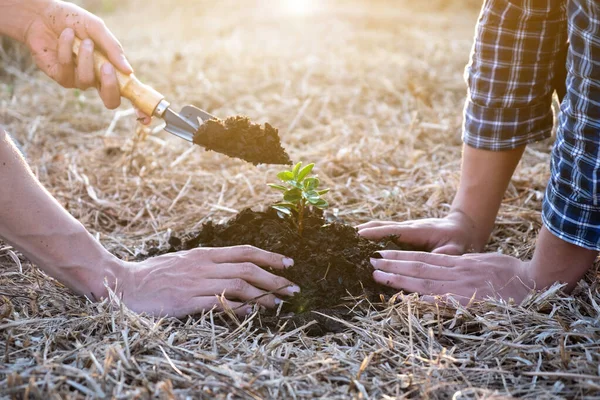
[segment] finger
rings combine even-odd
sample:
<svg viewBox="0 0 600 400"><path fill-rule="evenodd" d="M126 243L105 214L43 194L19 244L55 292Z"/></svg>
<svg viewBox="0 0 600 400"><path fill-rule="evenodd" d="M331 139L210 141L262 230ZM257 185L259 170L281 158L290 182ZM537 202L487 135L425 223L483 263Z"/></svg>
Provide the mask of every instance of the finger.
<svg viewBox="0 0 600 400"><path fill-rule="evenodd" d="M67 27L61 34L58 41L57 58L59 64L58 81L65 87L70 88L75 87L75 73L73 57L73 51L72 51L75 34L73 30Z"/></svg>
<svg viewBox="0 0 600 400"><path fill-rule="evenodd" d="M242 303L224 299L220 300L215 296L201 296L199 297L194 297L182 307L176 311L174 316L179 318L191 315L197 314L215 309L223 312L226 306L230 308L239 316L246 316L252 312L252 306ZM225 306L223 305L221 301L225 302Z"/></svg>
<svg viewBox="0 0 600 400"><path fill-rule="evenodd" d="M376 240L381 239L387 236L397 235L396 230L394 226L389 225L389 226L366 227L358 230L359 235L371 240Z"/></svg>
<svg viewBox="0 0 600 400"><path fill-rule="evenodd" d="M409 251L381 250L376 253L378 253L385 259L403 261L407 261L420 262L443 267L454 267L462 258L459 256L423 252Z"/></svg>
<svg viewBox="0 0 600 400"><path fill-rule="evenodd" d="M458 256L462 255L466 252L463 246L461 246L454 244L448 244L441 247L437 248L433 250L432 251L433 254L439 254L454 255Z"/></svg>
<svg viewBox="0 0 600 400"><path fill-rule="evenodd" d="M427 248L429 245L429 241L431 238L431 228L406 225L400 225L396 224L394 225L386 225L370 228L365 228L358 231L358 234L368 239L377 240L390 236L396 236L396 241L414 246Z"/></svg>
<svg viewBox="0 0 600 400"><path fill-rule="evenodd" d="M371 259L371 263L375 269L390 273L407 277L411 277L423 279L430 279L438 281L451 281L455 280L455 272L450 268L431 265L421 262L392 260L383 258L384 259Z"/></svg>
<svg viewBox="0 0 600 400"><path fill-rule="evenodd" d="M77 59L77 76L78 84L80 89L86 89L95 85L96 80L94 70L94 58L93 60L94 45L93 41L89 39L86 39L82 41Z"/></svg>
<svg viewBox="0 0 600 400"><path fill-rule="evenodd" d="M211 279L202 281L203 286L198 290L200 291L199 296L214 294L219 294L223 293L228 300L235 299L240 301L256 303L269 308L278 306L283 301L273 294L269 294L255 287L241 278L235 278L233 279Z"/></svg>
<svg viewBox="0 0 600 400"><path fill-rule="evenodd" d="M393 227L411 227L415 225L415 223L421 223L426 220L409 220L405 221L372 221L358 225L356 229L361 229L381 227L386 227L384 226Z"/></svg>
<svg viewBox="0 0 600 400"><path fill-rule="evenodd" d="M99 94L106 108L111 109L117 108L121 103L120 92L115 69L110 63L106 62L101 66L101 72Z"/></svg>
<svg viewBox="0 0 600 400"><path fill-rule="evenodd" d="M451 290L456 287L452 281L439 281L432 279L423 279L394 274L378 270L373 272L374 280L379 283L399 290L404 290L410 292L415 292L420 294L433 295L438 295L456 291Z"/></svg>
<svg viewBox="0 0 600 400"><path fill-rule="evenodd" d="M96 43L108 58L111 63L124 73L129 75L129 74L133 73L133 69L126 58L122 46L102 20L96 17L91 17L86 20L86 30L91 39Z"/></svg>
<svg viewBox="0 0 600 400"><path fill-rule="evenodd" d="M211 278L231 279L240 278L259 288L263 289L267 291L287 296L300 292L300 288L287 279L270 273L252 263L245 262L243 263L224 263L218 264L213 274L211 274Z"/></svg>
<svg viewBox="0 0 600 400"><path fill-rule="evenodd" d="M274 253L251 246L247 245L218 248L211 249L210 256L213 261L219 263L231 263L250 262L265 267L269 267L277 269L282 269L292 267L294 263L292 259L279 254Z"/></svg>
<svg viewBox="0 0 600 400"><path fill-rule="evenodd" d="M140 110L136 108L135 107L135 112L137 117L137 121L138 121L144 125L149 125L151 122L151 117L147 115Z"/></svg>
<svg viewBox="0 0 600 400"><path fill-rule="evenodd" d="M369 221L369 222L361 224L359 224L356 228L359 230L368 228L372 228L384 226L389 225L393 225L397 224L397 222L391 221Z"/></svg>
<svg viewBox="0 0 600 400"><path fill-rule="evenodd" d="M63 82L70 83L70 87L75 86L75 65L73 61L73 42L75 39L75 33L73 29L67 28L60 35L58 39L58 51L57 56L60 67L63 72Z"/></svg>

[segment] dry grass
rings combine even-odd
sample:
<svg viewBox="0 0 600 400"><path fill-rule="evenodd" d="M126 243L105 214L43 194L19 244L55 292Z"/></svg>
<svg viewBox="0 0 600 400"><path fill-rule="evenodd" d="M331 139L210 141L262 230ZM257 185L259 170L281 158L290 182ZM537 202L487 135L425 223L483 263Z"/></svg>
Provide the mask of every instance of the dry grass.
<svg viewBox="0 0 600 400"><path fill-rule="evenodd" d="M75 296L15 254L9 247L4 247L0 280L0 392L4 397L75 398L316 398L444 398L471 399L515 397L536 398L600 398L600 298L594 270L569 298L560 294L558 286L517 306L490 302L473 309L437 309L410 295L383 309L367 305L347 325L346 333L309 338L302 327L287 333L262 330L257 313L239 325L224 315L210 313L183 321L134 315L116 301L94 304ZM462 75L478 10L453 3L440 12L437 3L415 6L407 1L325 3L323 11L304 17L282 14L274 3L178 1L170 11L157 2L131 1L105 16L108 24L122 40L141 78L163 92L176 105L195 104L221 117L240 113L281 128L284 143L294 159L317 162L320 176L333 191L330 198L338 214L351 224L372 219L404 219L443 215L454 194L459 172L461 112L465 93ZM256 167L187 145L157 128L147 132L136 126L125 105L120 113L105 111L94 93L60 90L40 74L7 67L0 81L0 122L23 142L36 175L71 213L81 220L109 249L124 257L134 257L151 239L164 243L170 233L194 230L207 218L223 220L244 207L268 204L274 197L263 184L273 179L276 167ZM548 172L550 142L530 146L510 188L489 248L522 257L530 256L540 223L539 210Z"/></svg>

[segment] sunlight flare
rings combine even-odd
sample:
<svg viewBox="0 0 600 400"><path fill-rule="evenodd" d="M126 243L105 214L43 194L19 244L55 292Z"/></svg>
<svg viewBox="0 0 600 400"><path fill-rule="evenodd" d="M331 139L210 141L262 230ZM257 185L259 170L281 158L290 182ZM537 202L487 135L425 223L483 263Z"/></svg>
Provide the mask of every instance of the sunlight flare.
<svg viewBox="0 0 600 400"><path fill-rule="evenodd" d="M318 7L317 1L313 0L285 0L281 3L286 11L292 14L301 15L305 15L313 13Z"/></svg>

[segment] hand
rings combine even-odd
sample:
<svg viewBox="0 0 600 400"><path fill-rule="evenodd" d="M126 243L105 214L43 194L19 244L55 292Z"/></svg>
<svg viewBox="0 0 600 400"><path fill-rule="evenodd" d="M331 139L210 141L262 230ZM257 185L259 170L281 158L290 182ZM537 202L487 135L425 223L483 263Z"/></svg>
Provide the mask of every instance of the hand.
<svg viewBox="0 0 600 400"><path fill-rule="evenodd" d="M436 294L447 298L452 297L465 306L473 299L483 300L489 297L500 298L507 300L511 298L520 303L532 289L538 289L533 280L529 276L529 262L524 262L516 258L498 253L470 254L462 256L455 256L417 252L393 251L380 251L382 259L372 259L371 262L375 269L373 276L378 283L398 289L414 292L424 295L424 300L434 302Z"/></svg>
<svg viewBox="0 0 600 400"><path fill-rule="evenodd" d="M245 303L252 301L266 307L275 307L282 300L269 292L288 297L301 289L286 279L267 272L258 266L282 269L293 265L294 260L250 246L236 246L221 248L201 248L162 255L137 263L127 263L125 271L117 280L117 290L123 294L123 301L132 311L180 317L216 308L223 308L217 296L224 294L225 302L240 316L246 315L252 310L252 306Z"/></svg>
<svg viewBox="0 0 600 400"><path fill-rule="evenodd" d="M71 3L55 0L50 2L39 12L35 14L24 36L25 43L29 48L38 67L50 77L66 88L78 88L84 90L91 87L96 87L105 106L109 109L115 109L121 104L121 97L115 67L125 74L132 74L133 70L126 58L121 45L101 19L85 10ZM112 64L108 63L104 64L101 69L101 76L97 77L94 72L93 65L93 54L94 48L99 48L108 58ZM76 65L72 49L75 36L83 40ZM150 124L151 117L136 109L139 121L145 124Z"/></svg>
<svg viewBox="0 0 600 400"><path fill-rule="evenodd" d="M372 221L358 226L358 233L365 238L373 240L379 240L387 236L395 235L397 242L412 245L429 252L442 254L459 255L469 252L481 250L482 244L477 244L474 225L467 216L460 212L454 212L443 218L433 218L403 222L383 221Z"/></svg>

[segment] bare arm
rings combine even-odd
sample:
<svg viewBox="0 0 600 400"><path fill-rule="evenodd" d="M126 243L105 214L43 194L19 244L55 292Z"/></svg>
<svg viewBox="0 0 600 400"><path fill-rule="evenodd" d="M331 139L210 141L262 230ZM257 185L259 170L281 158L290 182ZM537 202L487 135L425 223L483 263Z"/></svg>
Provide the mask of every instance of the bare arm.
<svg viewBox="0 0 600 400"><path fill-rule="evenodd" d="M430 218L421 220L400 222L390 221L373 221L358 226L360 235L375 240L395 234L399 241L436 253L459 255L464 253L483 250L493 229L495 220L504 194L514 171L523 153L525 146L521 146L515 149L503 151L492 151L476 149L464 144L463 151L460 183L449 213L445 218Z"/></svg>
<svg viewBox="0 0 600 400"><path fill-rule="evenodd" d="M475 254L459 256L413 252L381 251L383 259L373 259L372 263L375 269L374 278L381 284L426 295L425 299L433 300L432 295L450 296L467 305L474 295L477 300L492 297L522 301L532 289L544 289L556 282L567 283L566 291L570 292L593 264L598 252L569 243L552 234L544 225L537 239L534 255L531 261L523 261L513 257L497 253ZM522 153L522 148L503 152L489 152L466 147L463 156L463 172L459 189L453 204L454 214L458 209L457 222L464 218L476 234L472 236L482 247L489 236L505 189ZM453 218L453 212L446 218Z"/></svg>
<svg viewBox="0 0 600 400"><path fill-rule="evenodd" d="M494 225L494 221L507 186L526 145L550 136L553 124L553 114L551 108L554 78L560 58L559 54L566 42L566 17L563 1L534 2L526 7L517 6L513 1L484 1L476 29L473 49L465 73L468 90L464 111L463 156L460 185L448 217L401 222L372 222L359 226L359 232L366 237L375 239L395 234L399 236L398 240L435 253L456 255L483 250Z"/></svg>
<svg viewBox="0 0 600 400"><path fill-rule="evenodd" d="M4 131L0 129L0 204L0 236L17 248L30 260L40 266L50 275L59 280L78 293L96 300L107 295L103 283L105 276L113 286L121 265L118 260L101 246L78 221L69 214L38 182Z"/></svg>
<svg viewBox="0 0 600 400"><path fill-rule="evenodd" d="M598 252L594 250L590 250L567 242L555 236L544 226L543 226L537 239L535 251L529 266L528 274L535 283L537 288L541 289L551 285L556 282L567 283L566 291L570 292L593 264Z"/></svg>
<svg viewBox="0 0 600 400"><path fill-rule="evenodd" d="M76 292L96 300L107 296L105 278L110 287L123 297L124 302L135 311L161 315L182 316L199 312L214 307L224 307L216 296L224 293L226 301L241 316L249 311L251 306L241 302L254 301L266 307L273 307L281 301L276 295L288 296L301 290L290 281L267 272L260 267L279 269L291 267L294 261L283 256L248 246L239 246L219 249L203 248L160 256L135 263L120 260L109 252L41 186L5 132L0 129L0 224L0 236L19 250L29 259L50 275L62 282Z"/></svg>
<svg viewBox="0 0 600 400"><path fill-rule="evenodd" d="M532 288L541 289L555 282L566 282L570 291L592 263L597 251L583 248L597 248L598 238L596 199L590 199L587 192L597 193L597 125L596 114L579 108L581 93L576 96L578 107L566 106L563 110L576 110L572 120L576 129L582 129L590 120L590 130L569 135L568 129L557 131L558 138L553 155L552 176L544 201L544 222L532 261L524 261L502 254L470 254L459 257L453 256L469 250L481 250L488 238L507 184L527 144L550 136L553 122L551 104L555 71L563 67L559 53L564 50L567 37L567 15L564 1L535 2L523 8L509 1L489 1L484 3L478 23L473 50L466 74L469 89L465 112L465 127L462 138L466 145L463 157L461 183L448 217L402 223L371 223L361 226L361 233L369 237L376 237L387 227L387 234L401 233L400 241L412 242L438 254L411 252L383 252L383 259L373 259L376 281L398 288L425 294L445 295L449 293L466 303L474 294L479 300L491 296L521 301ZM597 74L590 66L595 64L588 60L574 77L591 75L597 83ZM589 32L591 23L581 15L575 21L583 26L569 32ZM570 46L592 43L588 37L579 37ZM591 49L579 49L578 54L595 54ZM573 87L575 92L585 85L577 83ZM585 160L581 166L572 159Z"/></svg>
<svg viewBox="0 0 600 400"><path fill-rule="evenodd" d="M500 151L492 151L476 149L464 144L463 152L460 184L449 214L459 214L467 218L472 230L472 246L471 251L481 251L487 242L495 224L495 220L507 187L524 151L525 145L512 150Z"/></svg>

